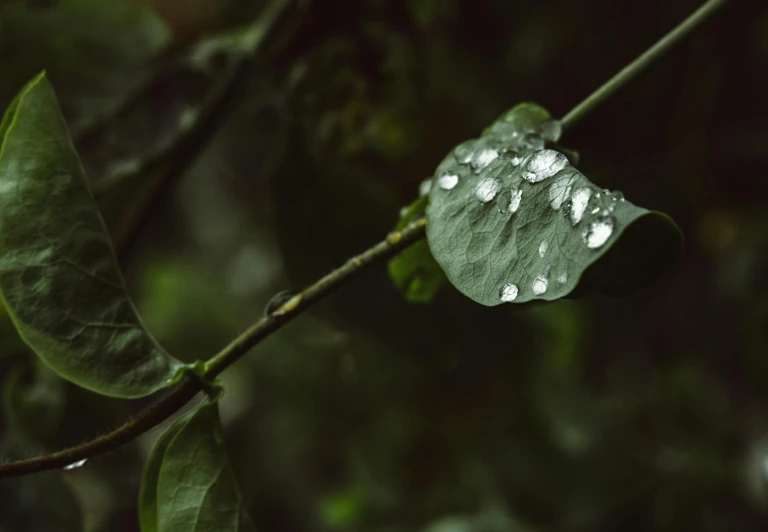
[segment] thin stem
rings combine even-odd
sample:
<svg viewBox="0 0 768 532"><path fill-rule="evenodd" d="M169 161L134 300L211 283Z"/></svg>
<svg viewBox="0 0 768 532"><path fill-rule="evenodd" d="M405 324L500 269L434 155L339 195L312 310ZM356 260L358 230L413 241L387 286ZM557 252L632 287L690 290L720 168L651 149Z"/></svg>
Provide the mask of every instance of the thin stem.
<svg viewBox="0 0 768 532"><path fill-rule="evenodd" d="M374 265L391 257L425 236L426 218L420 218L401 231L395 231L389 234L386 239L351 259L292 298L273 313L264 317L244 332L212 358L206 366L205 378L214 378L260 342L302 313L313 304L326 297L348 281ZM20 476L64 467L70 464L102 454L130 441L156 426L175 413L195 396L202 388L200 379L185 378L180 385L129 421L113 431L82 444L47 455L0 465L0 478Z"/></svg>
<svg viewBox="0 0 768 532"><path fill-rule="evenodd" d="M702 23L718 9L724 5L728 0L708 0L708 1L644 53L615 75L563 117L561 121L563 129L567 129L575 124L591 111L610 97L619 89L631 81L659 57L674 46L683 38Z"/></svg>

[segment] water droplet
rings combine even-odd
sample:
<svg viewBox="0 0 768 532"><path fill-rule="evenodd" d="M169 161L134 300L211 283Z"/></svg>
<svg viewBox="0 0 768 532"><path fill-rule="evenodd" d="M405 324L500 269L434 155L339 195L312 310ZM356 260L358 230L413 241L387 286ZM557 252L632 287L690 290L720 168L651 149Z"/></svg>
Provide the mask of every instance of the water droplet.
<svg viewBox="0 0 768 532"><path fill-rule="evenodd" d="M452 190L458 184L459 180L459 176L454 173L443 173L438 179L438 184L442 190Z"/></svg>
<svg viewBox="0 0 768 532"><path fill-rule="evenodd" d="M407 213L408 211L408 207L404 206L399 210L399 216L400 218L404 217Z"/></svg>
<svg viewBox="0 0 768 532"><path fill-rule="evenodd" d="M474 149L475 141L471 140L462 143L457 146L454 150L454 157L456 161L460 164L468 164L471 160L474 154Z"/></svg>
<svg viewBox="0 0 768 532"><path fill-rule="evenodd" d="M430 193L432 185L432 181L431 179L432 178L422 181L419 187L419 193L420 197L422 197L426 196Z"/></svg>
<svg viewBox="0 0 768 532"><path fill-rule="evenodd" d="M601 208L597 207L593 209L592 208L591 214L593 214L593 215L598 213L599 211L600 213L600 209Z"/></svg>
<svg viewBox="0 0 768 532"><path fill-rule="evenodd" d="M546 276L540 275L534 281L532 287L533 293L536 295L541 295L547 292L548 286L548 280Z"/></svg>
<svg viewBox="0 0 768 532"><path fill-rule="evenodd" d="M624 195L622 192L618 191L614 191L611 197L614 202L621 201L625 201Z"/></svg>
<svg viewBox="0 0 768 532"><path fill-rule="evenodd" d="M577 178L576 174L561 176L554 182L550 188L549 195L551 206L554 209L559 209L571 192L572 187Z"/></svg>
<svg viewBox="0 0 768 532"><path fill-rule="evenodd" d="M567 157L556 151L547 149L538 151L531 155L527 160L524 166L523 173L523 177L531 183L536 183L544 180L554 175L564 168L568 163Z"/></svg>
<svg viewBox="0 0 768 532"><path fill-rule="evenodd" d="M564 271L558 275L557 280L560 284L562 284L566 283L568 279L568 275L566 271Z"/></svg>
<svg viewBox="0 0 768 532"><path fill-rule="evenodd" d="M486 203L494 199L501 189L501 183L498 179L492 178L485 178L478 183L475 189L475 195L482 203Z"/></svg>
<svg viewBox="0 0 768 532"><path fill-rule="evenodd" d="M513 214L518 210L521 203L522 193L523 193L522 189L516 188L512 190L511 201L508 208L508 213Z"/></svg>
<svg viewBox="0 0 768 532"><path fill-rule="evenodd" d="M62 469L67 471L77 469L85 465L87 461L87 458L86 458L63 467Z"/></svg>
<svg viewBox="0 0 768 532"><path fill-rule="evenodd" d="M570 210L569 217L572 224L575 225L579 223L583 217L585 211L593 191L589 188L585 187L575 190L570 201Z"/></svg>
<svg viewBox="0 0 768 532"><path fill-rule="evenodd" d="M614 225L614 219L611 217L607 217L591 222L590 224L583 234L583 239L589 249L597 249L604 245L613 233Z"/></svg>
<svg viewBox="0 0 768 532"><path fill-rule="evenodd" d="M504 189L499 195L497 199L497 207L500 213L505 214L513 214L518 210L521 203L522 194L522 190L518 188Z"/></svg>
<svg viewBox="0 0 768 532"><path fill-rule="evenodd" d="M549 246L549 242L547 240L543 240L540 244L539 249L539 256L543 258L547 251Z"/></svg>
<svg viewBox="0 0 768 532"><path fill-rule="evenodd" d="M540 125L539 130L539 134L544 138L553 142L557 142L560 138L562 134L562 126L561 122L555 119L550 119Z"/></svg>
<svg viewBox="0 0 768 532"><path fill-rule="evenodd" d="M489 165L499 157L499 153L497 150L490 148L484 148L474 153L470 163L471 167L475 173L478 173Z"/></svg>
<svg viewBox="0 0 768 532"><path fill-rule="evenodd" d="M500 289L499 293L499 297L501 301L506 303L514 301L517 297L519 292L518 286L512 283L508 283L503 285Z"/></svg>

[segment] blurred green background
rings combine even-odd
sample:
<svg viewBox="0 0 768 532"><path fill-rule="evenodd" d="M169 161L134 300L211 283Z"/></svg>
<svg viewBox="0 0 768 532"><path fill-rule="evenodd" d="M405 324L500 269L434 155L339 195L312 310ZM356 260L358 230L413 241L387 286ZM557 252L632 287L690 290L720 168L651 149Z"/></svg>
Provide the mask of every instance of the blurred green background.
<svg viewBox="0 0 768 532"><path fill-rule="evenodd" d="M625 300L594 296L542 305L481 308L447 285L430 305L409 305L395 289L381 264L270 338L222 376L227 392L221 404L230 454L255 523L262 531L301 532L764 531L768 524L768 3L736 0L638 79L568 132L562 142L581 152L581 169L597 185L622 191L636 204L670 213L687 235L683 257L664 282ZM151 216L124 266L133 296L151 331L172 354L187 361L210 356L259 317L275 292L302 287L382 238L446 152L519 101L535 101L561 116L700 5L698 0L619 2L611 0L306 0L292 4L259 53L212 138ZM257 18L265 2L250 0L0 0L0 106L4 107L29 77L47 68L92 181L104 183L182 134L237 47L240 26ZM161 431L157 430L78 469L0 481L0 531L138 531L136 502L143 462ZM4 413L0 423L0 456L8 461L74 445L116 426L147 403L102 398L63 382L37 363L3 317L0 321L0 380ZM100 194L105 220L115 229L152 176L142 172Z"/></svg>

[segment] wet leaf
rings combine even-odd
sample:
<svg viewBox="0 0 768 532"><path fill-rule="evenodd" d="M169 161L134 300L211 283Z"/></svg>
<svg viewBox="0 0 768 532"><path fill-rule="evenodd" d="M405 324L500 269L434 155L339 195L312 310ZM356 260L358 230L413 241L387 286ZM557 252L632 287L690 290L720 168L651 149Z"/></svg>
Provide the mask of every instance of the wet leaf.
<svg viewBox="0 0 768 532"><path fill-rule="evenodd" d="M231 531L246 532L255 528L243 507L242 497L226 452L216 403L206 402L194 411L178 419L174 424L158 441L145 467L140 498L140 519L142 532Z"/></svg>
<svg viewBox="0 0 768 532"><path fill-rule="evenodd" d="M427 231L428 241L434 257L457 288L475 301L488 306L509 302L519 303L537 299L552 300L588 290L596 290L614 294L630 293L655 281L666 271L679 252L681 235L675 224L665 215L638 207L625 200L622 194L598 188L576 169L562 152L553 148L560 135L560 125L542 108L532 104L522 104L509 111L488 128L481 137L461 144L439 165L431 186Z"/></svg>
<svg viewBox="0 0 768 532"><path fill-rule="evenodd" d="M0 293L10 316L23 340L58 374L80 386L105 395L120 397L145 396L171 384L181 365L156 344L144 327L128 295L105 228L57 103L56 97L45 75L41 74L27 85L12 104L0 128Z"/></svg>
<svg viewBox="0 0 768 532"><path fill-rule="evenodd" d="M428 303L433 300L446 281L445 273L435 260L426 241L422 240L404 250L389 262L389 273L394 283L409 302L416 303ZM401 217L397 225L397 230L402 230L414 220L424 214L428 201L428 196L423 196L407 208Z"/></svg>

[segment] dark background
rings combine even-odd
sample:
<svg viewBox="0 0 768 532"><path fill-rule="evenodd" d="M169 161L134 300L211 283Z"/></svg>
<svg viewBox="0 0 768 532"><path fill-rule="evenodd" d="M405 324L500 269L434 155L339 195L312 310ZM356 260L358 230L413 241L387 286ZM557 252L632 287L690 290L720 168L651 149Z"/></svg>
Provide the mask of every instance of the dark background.
<svg viewBox="0 0 768 532"><path fill-rule="evenodd" d="M664 281L633 297L612 299L596 295L542 305L479 307L448 285L430 305L410 305L393 287L382 264L266 341L221 377L228 391L221 404L231 456L254 520L261 531L483 532L532 531L755 531L768 529L768 177L768 3L734 0L708 23L566 134L562 143L581 152L581 170L598 186L622 190L634 204L670 213L686 234L683 257ZM699 6L700 1L311 0L292 7L259 54L204 149L176 155L192 162L157 205L123 262L132 293L149 329L172 354L185 360L209 357L256 319L275 292L305 285L384 237L445 153L518 102L535 101L560 117ZM245 0L7 0L0 2L0 106L4 107L30 77L47 67L94 185L183 134L185 119L197 110L235 46L224 46L203 70L183 60L198 45L257 16L263 3ZM0 531L137 531L136 503L142 466L160 429L70 472L52 472L0 483ZM101 398L63 382L37 363L4 319L0 320L0 373L5 415L1 424L3 459L31 456L84 441L120 424L145 403ZM116 229L145 185L177 161L165 161L159 170L138 173L100 195L104 217Z"/></svg>

